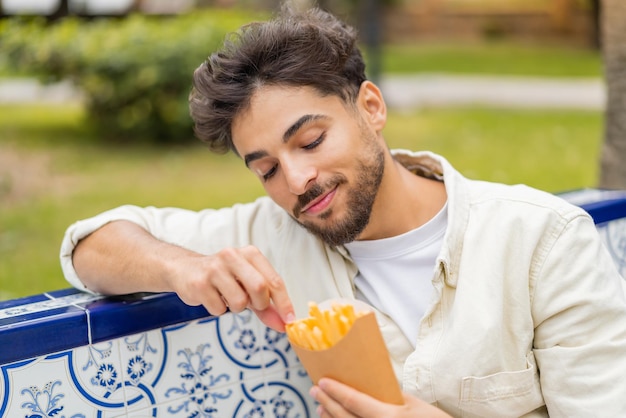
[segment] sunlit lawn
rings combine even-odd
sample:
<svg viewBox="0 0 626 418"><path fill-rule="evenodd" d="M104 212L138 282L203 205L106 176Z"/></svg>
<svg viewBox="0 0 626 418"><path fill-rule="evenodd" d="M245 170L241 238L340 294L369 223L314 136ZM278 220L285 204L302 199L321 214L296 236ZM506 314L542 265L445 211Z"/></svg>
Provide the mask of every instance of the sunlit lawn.
<svg viewBox="0 0 626 418"><path fill-rule="evenodd" d="M182 148L127 147L96 145L82 122L82 110L78 107L34 107L4 106L0 109L0 299L30 295L67 286L61 274L58 261L58 249L65 228L74 221L121 204L179 206L196 209L221 206L252 199L263 194L262 188L236 157L213 155L201 145ZM602 118L600 112L505 110L471 108L467 109L436 109L390 114L386 137L391 147L432 150L443 154L468 177L512 183L523 182L552 192L595 185L597 175L596 163L601 135ZM7 156L11 156L10 167L5 167Z"/></svg>
<svg viewBox="0 0 626 418"><path fill-rule="evenodd" d="M416 42L409 44L385 46L382 52L382 62L385 73L437 73L460 74L487 74L511 76L568 77L595 77L602 76L602 65L600 52L592 49L530 44L502 40L489 42L458 42L454 43L430 42Z"/></svg>
<svg viewBox="0 0 626 418"><path fill-rule="evenodd" d="M583 187L591 187L596 184L599 153L601 142L603 120L601 112L585 111L534 110L512 110L488 108L459 108L455 109L434 109L406 114L392 114L386 130L386 135L391 146L414 149L428 149L445 155L466 177L509 183L523 183L551 192L556 192Z"/></svg>

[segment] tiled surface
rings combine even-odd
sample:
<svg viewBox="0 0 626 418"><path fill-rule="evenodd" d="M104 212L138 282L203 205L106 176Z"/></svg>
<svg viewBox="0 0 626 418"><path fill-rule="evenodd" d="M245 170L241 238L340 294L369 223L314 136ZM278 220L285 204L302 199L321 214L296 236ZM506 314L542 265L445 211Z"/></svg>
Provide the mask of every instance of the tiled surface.
<svg viewBox="0 0 626 418"><path fill-rule="evenodd" d="M611 254L615 262L622 277L626 279L626 217L623 218L604 223L597 226L599 232L607 248Z"/></svg>
<svg viewBox="0 0 626 418"><path fill-rule="evenodd" d="M0 302L0 365L102 341L106 341L119 337L205 317L209 314L203 307L194 307L186 305L175 295L170 293L150 294L138 294L105 298L84 293L71 288L25 298Z"/></svg>
<svg viewBox="0 0 626 418"><path fill-rule="evenodd" d="M60 291L24 298L0 302L0 364L8 363L87 344L89 340L89 327L85 311L79 304L99 299L99 297L79 292L73 289Z"/></svg>
<svg viewBox="0 0 626 418"><path fill-rule="evenodd" d="M240 314L227 314L217 318L206 318L152 330L0 366L0 417L54 416L75 417L312 417L315 406L307 394L311 383L299 364L284 335L268 329L248 310Z"/></svg>
<svg viewBox="0 0 626 418"><path fill-rule="evenodd" d="M593 217L600 235L605 245L615 262L622 277L626 280L626 190L581 189L561 194L559 195L571 203L580 206L587 211Z"/></svg>
<svg viewBox="0 0 626 418"><path fill-rule="evenodd" d="M212 318L203 308L186 306L174 294L141 294L115 298L105 298L82 293L71 288L0 303L0 417L253 417L309 417L315 407L307 394L311 384L290 347L284 335L267 328L249 311Z"/></svg>

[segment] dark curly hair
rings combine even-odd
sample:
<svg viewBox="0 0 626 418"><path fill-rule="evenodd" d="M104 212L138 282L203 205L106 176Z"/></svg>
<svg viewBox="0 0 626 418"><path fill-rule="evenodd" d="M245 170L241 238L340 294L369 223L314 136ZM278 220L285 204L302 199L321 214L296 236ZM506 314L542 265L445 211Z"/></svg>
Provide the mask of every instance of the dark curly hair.
<svg viewBox="0 0 626 418"><path fill-rule="evenodd" d="M284 7L274 19L264 22L255 22L245 25L238 31L227 36L222 49L214 53L194 71L193 86L190 96L190 113L195 125L194 130L197 137L217 153L236 152L232 142L231 127L234 117L248 106L255 91L263 86L271 85L312 87L322 95L336 95L346 103L355 103L362 82L366 80L364 62L357 44L356 30L327 12L314 8L301 12Z"/></svg>

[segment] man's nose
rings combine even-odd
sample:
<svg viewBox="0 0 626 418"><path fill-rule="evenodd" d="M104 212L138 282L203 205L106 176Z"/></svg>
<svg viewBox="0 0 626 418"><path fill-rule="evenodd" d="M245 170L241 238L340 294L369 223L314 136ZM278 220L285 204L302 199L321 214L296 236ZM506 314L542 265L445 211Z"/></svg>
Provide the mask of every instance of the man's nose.
<svg viewBox="0 0 626 418"><path fill-rule="evenodd" d="M296 195L300 195L304 193L315 178L316 174L316 170L312 165L299 161L290 161L286 163L283 161L283 168L288 186L290 192Z"/></svg>

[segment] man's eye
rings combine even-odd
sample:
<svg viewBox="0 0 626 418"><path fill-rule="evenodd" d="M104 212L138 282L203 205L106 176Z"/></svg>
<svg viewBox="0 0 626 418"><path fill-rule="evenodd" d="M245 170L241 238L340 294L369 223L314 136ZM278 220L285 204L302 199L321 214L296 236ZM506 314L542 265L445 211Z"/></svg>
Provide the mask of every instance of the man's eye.
<svg viewBox="0 0 626 418"><path fill-rule="evenodd" d="M266 181L270 179L275 173L277 169L277 166L275 165L268 171L262 175L263 180Z"/></svg>
<svg viewBox="0 0 626 418"><path fill-rule="evenodd" d="M326 136L326 133L324 132L315 140L307 145L306 144L303 148L307 150L313 149L320 145L324 140Z"/></svg>

